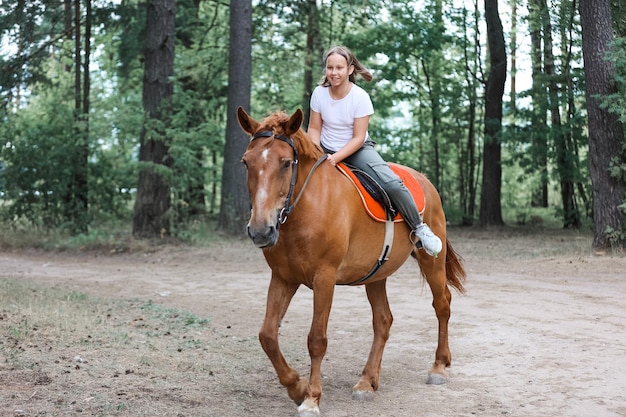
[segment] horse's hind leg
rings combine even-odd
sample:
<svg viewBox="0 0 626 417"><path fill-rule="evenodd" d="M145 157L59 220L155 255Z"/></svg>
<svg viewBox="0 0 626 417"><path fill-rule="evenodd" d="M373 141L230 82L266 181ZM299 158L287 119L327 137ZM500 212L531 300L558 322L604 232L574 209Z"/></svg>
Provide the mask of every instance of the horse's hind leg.
<svg viewBox="0 0 626 417"><path fill-rule="evenodd" d="M443 252L436 258L431 257L424 253L419 253L417 257L422 271L431 289L433 300L432 304L438 320L438 342L435 357L435 361L428 374L427 384L442 384L446 382L448 376L445 368L451 365L451 354L448 342L448 323L450 316L451 293L447 285L445 265L446 254Z"/></svg>
<svg viewBox="0 0 626 417"><path fill-rule="evenodd" d="M288 284L272 276L268 292L265 318L259 334L259 339L263 349L270 360L275 369L281 384L287 388L289 396L293 401L300 405L304 399L308 386L308 381L300 376L297 371L290 367L280 350L278 339L278 329L282 320L293 297L298 288L298 284Z"/></svg>
<svg viewBox="0 0 626 417"><path fill-rule="evenodd" d="M369 356L361 377L357 384L353 388L353 398L360 400L371 399L374 391L378 390L382 357L385 345L389 337L391 327L393 320L392 314L389 307L386 289L386 279L366 285L366 290L372 311L374 336Z"/></svg>

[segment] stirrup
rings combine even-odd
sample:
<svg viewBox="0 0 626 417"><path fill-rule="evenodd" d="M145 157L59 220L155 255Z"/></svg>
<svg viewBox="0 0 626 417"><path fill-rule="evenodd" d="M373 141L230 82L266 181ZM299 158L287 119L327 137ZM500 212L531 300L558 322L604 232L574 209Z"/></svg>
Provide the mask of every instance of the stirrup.
<svg viewBox="0 0 626 417"><path fill-rule="evenodd" d="M415 230L411 230L409 234L409 239L414 246L418 249L423 249L423 245L422 241L418 238L415 232Z"/></svg>

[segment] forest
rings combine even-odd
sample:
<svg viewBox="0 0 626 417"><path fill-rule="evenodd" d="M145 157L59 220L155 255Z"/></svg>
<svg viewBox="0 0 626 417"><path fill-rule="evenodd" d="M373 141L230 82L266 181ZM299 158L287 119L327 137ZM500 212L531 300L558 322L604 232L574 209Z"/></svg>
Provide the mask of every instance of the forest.
<svg viewBox="0 0 626 417"><path fill-rule="evenodd" d="M63 233L85 239L117 233L143 239L171 237L192 242L200 234L243 235L250 208L241 157L250 139L237 125L235 108L242 106L257 119L279 109L291 113L300 107L308 115L310 95L322 74L324 51L335 44L347 45L374 74L373 82L358 82L371 96L376 111L370 122L370 133L384 159L408 165L426 174L439 190L449 223L463 226L542 225L592 231L595 248L613 250L626 248L626 0L358 0L231 0L17 0L0 4L0 225L19 234Z"/></svg>

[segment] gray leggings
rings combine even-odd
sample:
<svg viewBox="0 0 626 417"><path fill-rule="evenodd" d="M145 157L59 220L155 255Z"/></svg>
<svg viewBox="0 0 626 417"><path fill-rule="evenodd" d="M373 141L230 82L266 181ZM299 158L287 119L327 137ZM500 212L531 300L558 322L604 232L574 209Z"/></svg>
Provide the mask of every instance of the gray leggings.
<svg viewBox="0 0 626 417"><path fill-rule="evenodd" d="M372 177L378 182L388 195L393 205L402 215L404 219L411 228L413 230L422 223L422 219L411 194L399 176L393 172L389 166L374 148L374 143L368 139L360 149L343 161L347 164L357 167ZM325 148L325 152L330 153L334 153Z"/></svg>

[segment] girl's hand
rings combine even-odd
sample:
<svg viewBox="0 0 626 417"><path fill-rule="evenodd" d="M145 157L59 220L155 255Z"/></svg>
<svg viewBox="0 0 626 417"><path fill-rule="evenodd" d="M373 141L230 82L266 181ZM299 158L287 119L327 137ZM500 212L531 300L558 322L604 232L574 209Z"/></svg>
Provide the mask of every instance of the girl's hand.
<svg viewBox="0 0 626 417"><path fill-rule="evenodd" d="M328 154L327 157L328 162L329 162L334 166L336 166L337 162L333 155L332 154Z"/></svg>

